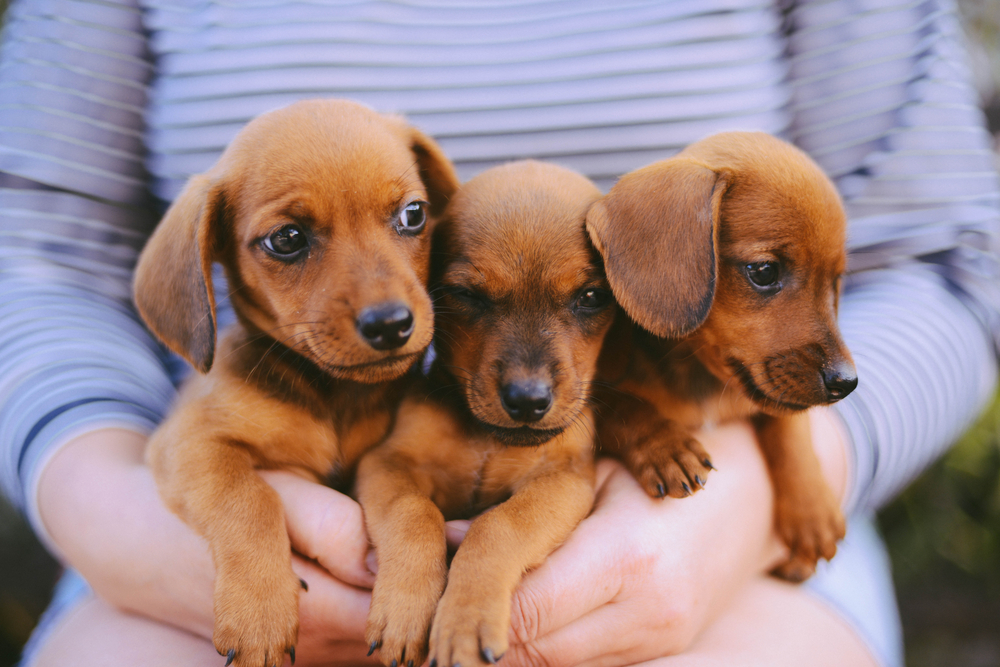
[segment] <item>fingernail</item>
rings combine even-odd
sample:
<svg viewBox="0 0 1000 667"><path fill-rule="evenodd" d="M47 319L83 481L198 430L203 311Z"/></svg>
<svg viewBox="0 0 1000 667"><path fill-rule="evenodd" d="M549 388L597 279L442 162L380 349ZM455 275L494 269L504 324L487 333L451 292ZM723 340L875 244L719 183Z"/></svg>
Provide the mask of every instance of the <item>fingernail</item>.
<svg viewBox="0 0 1000 667"><path fill-rule="evenodd" d="M378 564L376 554L374 549L370 549L366 554L365 563L366 567L371 574L376 575L378 571Z"/></svg>
<svg viewBox="0 0 1000 667"><path fill-rule="evenodd" d="M227 654L227 660L225 664L228 667L231 665L234 660L235 656L235 649L230 649Z"/></svg>

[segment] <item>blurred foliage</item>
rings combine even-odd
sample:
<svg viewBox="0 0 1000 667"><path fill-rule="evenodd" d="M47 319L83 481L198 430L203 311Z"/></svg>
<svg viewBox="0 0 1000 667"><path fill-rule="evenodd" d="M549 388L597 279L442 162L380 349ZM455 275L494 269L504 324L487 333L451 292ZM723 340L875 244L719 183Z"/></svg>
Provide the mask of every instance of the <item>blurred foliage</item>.
<svg viewBox="0 0 1000 667"><path fill-rule="evenodd" d="M920 580L931 570L979 579L987 590L1000 597L1000 438L1000 397L977 424L933 467L905 491L881 516L884 534L890 545L898 584L904 586Z"/></svg>
<svg viewBox="0 0 1000 667"><path fill-rule="evenodd" d="M0 498L0 666L5 667L16 663L23 645L48 602L58 573L58 567L54 560L47 554L16 510Z"/></svg>
<svg viewBox="0 0 1000 667"><path fill-rule="evenodd" d="M995 136L1000 130L1000 0L958 0L958 6L964 30L969 37L967 41L974 78L989 125Z"/></svg>

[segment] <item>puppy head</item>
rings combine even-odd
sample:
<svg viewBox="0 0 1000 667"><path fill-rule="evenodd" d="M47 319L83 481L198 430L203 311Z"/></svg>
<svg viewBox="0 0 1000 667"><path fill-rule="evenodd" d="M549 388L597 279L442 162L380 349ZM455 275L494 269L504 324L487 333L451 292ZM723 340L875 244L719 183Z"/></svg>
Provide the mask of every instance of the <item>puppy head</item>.
<svg viewBox="0 0 1000 667"><path fill-rule="evenodd" d="M431 341L433 326L432 308L426 291L432 223L458 185L452 166L434 142L399 119L383 116L355 103L337 100L315 100L296 104L255 119L244 128L209 172L191 179L165 215L140 257L136 272L135 300L146 323L165 343L205 373L212 365L215 347L215 308L210 269L216 260L226 268L233 306L245 327L299 353L333 376L372 384L402 376Z"/></svg>
<svg viewBox="0 0 1000 667"><path fill-rule="evenodd" d="M639 325L660 337L689 337L699 359L720 379L736 378L748 398L765 412L778 413L840 400L856 387L857 372L835 324L841 276L846 268L844 211L835 189L816 164L799 150L764 133L730 133L716 135L693 145L677 156L625 175L588 214L587 229L604 257L609 281L620 304Z"/></svg>
<svg viewBox="0 0 1000 667"><path fill-rule="evenodd" d="M573 425L586 404L601 342L613 318L612 299L601 264L584 231L584 213L601 194L589 180L567 169L527 160L490 169L465 184L454 197L435 235L434 279L437 311L439 363L458 380L472 415L505 444L529 446L540 444Z"/></svg>

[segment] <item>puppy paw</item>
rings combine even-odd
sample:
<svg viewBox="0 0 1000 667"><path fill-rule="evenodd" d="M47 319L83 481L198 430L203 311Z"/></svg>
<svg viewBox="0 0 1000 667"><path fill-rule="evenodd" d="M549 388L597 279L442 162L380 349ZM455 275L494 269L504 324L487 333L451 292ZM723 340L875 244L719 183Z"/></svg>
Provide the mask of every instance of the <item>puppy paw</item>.
<svg viewBox="0 0 1000 667"><path fill-rule="evenodd" d="M795 500L778 498L776 509L776 526L779 534L789 549L789 557L772 570L773 575L792 582L802 582L814 574L819 558L831 560L836 553L838 543L846 534L845 520L833 495L824 485L821 492L813 489L812 498Z"/></svg>
<svg viewBox="0 0 1000 667"><path fill-rule="evenodd" d="M237 667L267 667L283 664L285 654L289 652L294 662L294 651L298 630L298 596L303 583L289 568L281 572L268 572L258 576L238 578L221 571L217 579L215 593L215 627L212 640L218 652L226 657L226 665Z"/></svg>
<svg viewBox="0 0 1000 667"><path fill-rule="evenodd" d="M665 421L658 423L625 452L624 463L650 497L657 498L668 496L682 498L690 495L704 487L710 470L714 470L709 456L700 443L687 432L671 422Z"/></svg>
<svg viewBox="0 0 1000 667"><path fill-rule="evenodd" d="M428 638L432 620L445 583L444 570L431 575L400 578L387 576L385 571L380 571L372 595L372 601L366 625L365 639L369 646L369 656L378 648L380 660L389 667L423 665L428 653Z"/></svg>
<svg viewBox="0 0 1000 667"><path fill-rule="evenodd" d="M447 592L439 604L433 622L430 639L431 667L473 667L496 664L507 650L510 619L510 600L499 600L497 595L463 603L455 595L449 596Z"/></svg>

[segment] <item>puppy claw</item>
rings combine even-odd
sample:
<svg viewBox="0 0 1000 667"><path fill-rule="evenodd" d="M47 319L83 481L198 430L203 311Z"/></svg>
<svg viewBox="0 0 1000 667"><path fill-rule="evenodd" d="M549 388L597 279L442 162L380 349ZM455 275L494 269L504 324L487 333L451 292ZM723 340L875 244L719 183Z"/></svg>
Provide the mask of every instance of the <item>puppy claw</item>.
<svg viewBox="0 0 1000 667"><path fill-rule="evenodd" d="M711 461L701 445L684 430L669 421L660 421L651 425L646 433L637 437L635 442L624 452L623 461L650 497L659 498L667 496L678 498L686 497L704 487L710 468L706 463Z"/></svg>
<svg viewBox="0 0 1000 667"><path fill-rule="evenodd" d="M293 645L289 650L291 665L294 665L296 661L295 647Z"/></svg>
<svg viewBox="0 0 1000 667"><path fill-rule="evenodd" d="M771 572L772 575L792 583L802 583L811 577L815 572L815 564L804 560L794 558L774 568Z"/></svg>
<svg viewBox="0 0 1000 667"><path fill-rule="evenodd" d="M390 667L397 667L397 663L398 664L396 659L393 659L390 664Z"/></svg>
<svg viewBox="0 0 1000 667"><path fill-rule="evenodd" d="M374 652L378 646L378 642L377 640L373 640L370 645L367 654L369 658Z"/></svg>
<svg viewBox="0 0 1000 667"><path fill-rule="evenodd" d="M228 667L232 664L235 658L235 653L236 653L235 649L229 649L225 666Z"/></svg>
<svg viewBox="0 0 1000 667"><path fill-rule="evenodd" d="M702 464L707 468L714 471L718 469L713 465L710 459L706 458L702 460Z"/></svg>
<svg viewBox="0 0 1000 667"><path fill-rule="evenodd" d="M309 589L307 582L303 579L300 578L299 580L301 588L305 591L308 591Z"/></svg>
<svg viewBox="0 0 1000 667"><path fill-rule="evenodd" d="M496 665L497 661L496 657L495 657L491 648L487 647L482 650L482 655L486 662Z"/></svg>

